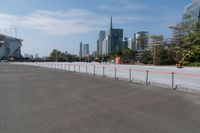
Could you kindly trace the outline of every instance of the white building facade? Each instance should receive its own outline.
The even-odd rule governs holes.
[[[23,40],[21,39],[8,36],[1,34],[0,35],[0,57],[19,57],[17,58],[21,57],[21,50],[22,42]]]

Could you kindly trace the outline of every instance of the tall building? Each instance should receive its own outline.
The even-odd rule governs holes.
[[[12,56],[13,57],[19,57],[17,58],[21,57],[21,51],[22,41],[24,40],[17,38],[11,37],[6,35],[0,34],[0,57],[4,57],[2,56],[8,57]]]
[[[133,44],[135,43],[133,41],[135,40],[131,38],[129,39],[128,40],[128,48],[132,50],[135,50],[135,48]]]
[[[83,57],[85,57],[89,56],[89,44],[84,44],[83,47]]]
[[[184,15],[183,13],[182,23],[189,27],[190,28],[192,27],[195,22],[197,22],[198,19],[200,19],[200,0],[193,0],[191,4],[187,5],[184,9]]]
[[[81,59],[83,56],[83,43],[81,41],[80,43],[79,56]]]
[[[106,35],[106,31],[100,31],[98,37],[97,43],[97,47],[98,55],[100,55],[101,57],[102,53],[102,45],[104,38],[105,40]]]
[[[145,31],[141,31],[134,34],[134,44],[137,51],[143,51],[147,48],[149,40],[149,32]]]
[[[99,44],[99,40],[97,40],[97,52],[96,50],[98,57],[100,55],[99,48],[100,47]]]
[[[113,27],[112,18],[111,16],[110,24],[110,28],[108,32],[108,54],[118,51],[121,51],[122,50],[123,40],[123,29],[114,29]]]
[[[107,55],[108,53],[108,38],[105,38],[102,44],[102,55]]]
[[[37,53],[35,53],[35,59],[39,59],[39,54]]]
[[[125,49],[128,48],[128,38],[126,37],[124,37],[122,48],[123,51]]]

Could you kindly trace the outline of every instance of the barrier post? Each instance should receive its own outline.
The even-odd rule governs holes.
[[[86,66],[86,73],[88,73],[88,66]]]
[[[115,68],[114,74],[115,80],[117,77],[117,72],[116,74],[117,68]]]
[[[80,64],[79,66],[79,74],[80,72]]]
[[[132,75],[132,70],[130,68],[129,73],[129,79],[130,83],[132,81],[132,77],[131,73]]]
[[[103,77],[105,77],[105,67],[103,67]]]
[[[76,70],[76,66],[74,64],[74,73]]]
[[[173,90],[177,89],[177,86],[175,86],[175,74],[176,73],[172,72],[172,89],[175,89]]]
[[[94,65],[94,77],[96,75],[95,70],[96,67]]]
[[[149,85],[150,84],[149,79],[149,71],[147,69],[146,74],[146,84]]]

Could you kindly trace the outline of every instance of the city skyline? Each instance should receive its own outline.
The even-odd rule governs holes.
[[[18,37],[23,39],[22,54],[27,53],[33,54],[37,53],[41,56],[47,56],[54,48],[63,51],[68,51],[73,54],[79,54],[79,44],[81,41],[89,43],[90,45],[91,52],[96,51],[96,42],[99,30],[108,29],[110,17],[112,14],[115,28],[124,28],[124,36],[129,38],[133,36],[133,34],[139,31],[148,31],[152,34],[164,34],[165,37],[170,37],[171,31],[167,28],[170,26],[180,22],[182,18],[184,7],[193,1],[189,0],[184,1],[178,0],[175,2],[179,4],[174,5],[174,1],[170,0],[168,1],[160,0],[162,1],[148,0],[110,0],[94,1],[91,7],[91,1],[87,0],[83,2],[80,0],[68,1],[60,0],[56,1],[50,0],[46,0],[38,1],[40,0],[30,1],[20,0],[16,1],[10,0],[0,0],[0,32],[10,34],[9,30],[11,29],[17,28],[18,33]],[[14,36],[14,30],[11,35]]]

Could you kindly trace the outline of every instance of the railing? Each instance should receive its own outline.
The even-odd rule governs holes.
[[[103,64],[83,63],[67,63],[47,62],[36,62],[32,63],[14,63],[17,64],[30,65],[32,66],[50,68],[48,69],[62,70],[66,71],[84,73],[91,74],[97,76],[109,77],[111,78],[127,80],[131,82],[137,82],[144,83],[148,85],[152,84],[156,85],[160,85],[162,86],[164,85],[171,86],[172,89],[181,89],[185,91],[200,92],[200,74],[198,73],[184,73],[181,71],[177,69],[172,69],[176,71],[174,71],[166,70],[168,71],[163,71],[157,70],[152,67],[146,67],[148,68],[142,67],[138,67],[122,65],[109,65]],[[197,72],[200,72],[200,68],[199,71]],[[160,69],[162,68],[161,66]]]

